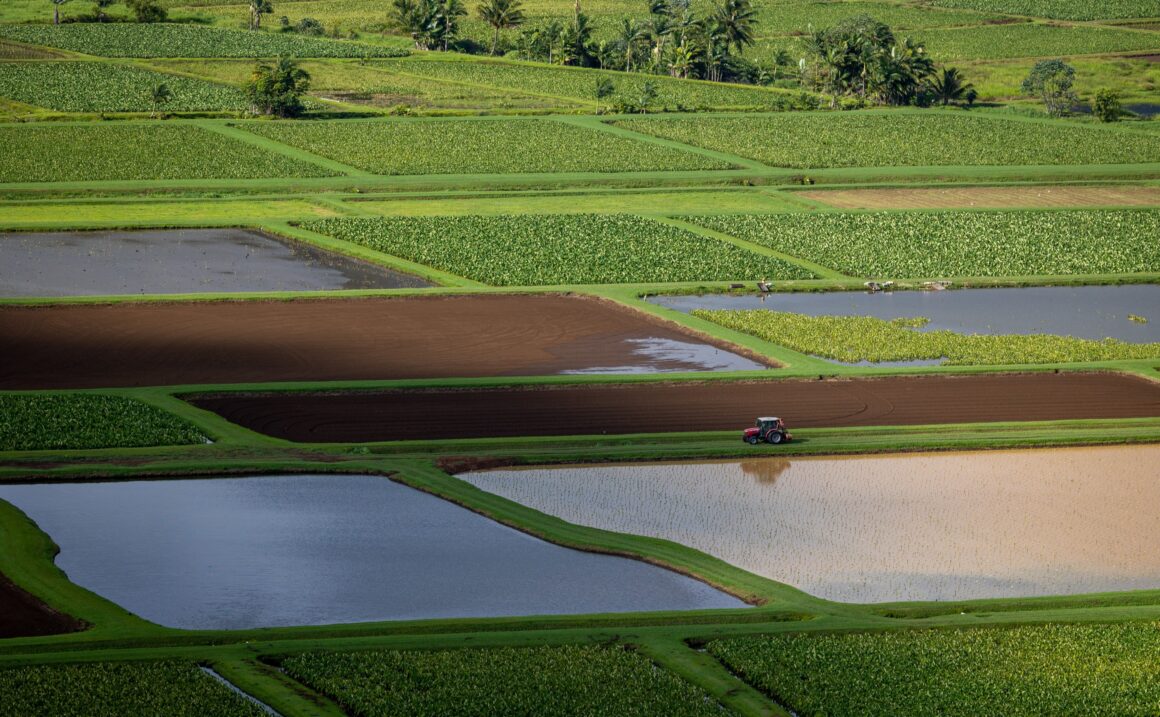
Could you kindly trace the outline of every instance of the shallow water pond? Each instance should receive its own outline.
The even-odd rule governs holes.
[[[621,532],[664,538],[696,548],[742,568],[828,599],[852,602],[973,599],[1160,588],[1160,445],[818,458],[759,458],[746,461],[583,467],[477,472],[459,476],[475,486],[571,522]]]
[[[745,607],[743,602],[690,578],[642,562],[567,549],[539,540],[433,496],[376,476],[294,476],[108,483],[0,485],[0,496],[28,514],[62,549],[56,560],[71,580],[158,624],[189,629],[230,629],[388,620]]]
[[[424,280],[297,242],[248,229],[221,229],[0,233],[0,296],[55,296],[373,289],[430,286]]]
[[[648,301],[687,313],[696,309],[765,309],[811,315],[848,315],[871,316],[883,319],[922,316],[932,320],[922,331],[943,329],[963,333],[998,334],[1059,334],[1091,339],[1113,338],[1132,343],[1160,342],[1160,285],[1144,285],[971,289],[940,291],[781,293],[738,295],[672,296],[649,297]],[[1130,314],[1148,319],[1146,323],[1130,320]]]

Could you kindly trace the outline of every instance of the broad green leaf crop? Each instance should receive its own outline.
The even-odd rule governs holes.
[[[197,444],[204,443],[206,438],[196,427],[170,414],[141,402],[123,397],[87,394],[0,394],[0,451],[60,449],[82,449]]]
[[[1086,20],[1128,18],[1149,18],[1160,17],[1160,0],[933,0],[931,4],[942,7],[971,9],[987,12],[994,12],[1059,19]]]
[[[541,215],[356,218],[333,218],[305,223],[304,228],[496,286],[735,280],[810,278],[806,270],[774,258],[755,254],[715,239],[704,237],[679,228],[631,215]]]

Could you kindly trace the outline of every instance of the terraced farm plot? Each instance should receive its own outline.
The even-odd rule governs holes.
[[[970,9],[985,12],[993,12],[1061,19],[1083,20],[1160,17],[1160,1],[1156,0],[933,0],[930,4],[941,7]]]
[[[764,256],[672,226],[630,215],[579,214],[575,215],[538,215],[433,217],[337,218],[307,222],[304,228],[496,286],[515,286],[757,279],[768,278],[811,278],[809,271],[773,257]]]
[[[753,159],[771,166],[797,168],[903,166],[1050,165],[1160,162],[1160,138],[1148,135],[1036,121],[1011,120],[927,110],[921,113],[907,112],[808,113],[734,117],[695,117],[615,120],[614,124],[636,131]]]
[[[945,330],[916,331],[928,321],[921,317],[886,320],[865,316],[813,316],[759,309],[736,311],[696,310],[693,315],[804,353],[849,363],[868,362],[906,362],[920,360],[940,360],[947,365],[992,365],[1108,361],[1136,359],[1160,359],[1160,343],[1133,344],[1110,339],[1096,340],[1046,334],[1004,335],[961,334]]]
[[[26,45],[0,40],[0,60],[29,60],[34,59],[38,60],[55,59],[66,56],[66,54],[47,48]]]
[[[565,296],[472,295],[464,296],[273,301],[123,303],[115,305],[62,305],[47,307],[0,307],[0,354],[6,357],[0,388],[15,389],[296,381],[357,380],[486,376],[532,376],[565,373],[635,373],[759,369],[766,364],[736,355],[736,347],[689,333],[680,327],[609,302]]]
[[[903,212],[746,215],[694,218],[699,224],[833,268],[847,275],[878,278],[929,278],[1090,274],[1119,274],[1160,271],[1160,210],[1101,210],[1000,212]]]
[[[657,88],[657,98],[654,104],[659,107],[722,108],[750,108],[773,109],[784,108],[793,94],[786,91],[766,89],[758,87],[675,79],[663,76],[584,69],[483,61],[435,61],[416,58],[397,61],[384,61],[381,65],[394,71],[435,79],[504,88],[510,91],[526,91],[593,104],[610,104],[620,98],[636,103],[645,82],[652,82]],[[598,101],[594,94],[597,80],[604,78],[613,82],[617,92],[610,98]]]
[[[333,175],[329,170],[191,125],[164,124],[84,125],[52,125],[0,126],[0,151],[6,159],[0,166],[0,182],[51,182],[158,179],[313,177]]]
[[[203,672],[193,662],[152,662],[92,663],[69,665],[8,667],[0,669],[0,692],[5,698],[0,704],[0,715],[7,717],[25,717],[29,715],[167,715],[173,717],[267,717],[268,713]]]
[[[250,106],[243,93],[237,89],[190,78],[164,74],[129,66],[90,62],[0,63],[0,95],[23,103],[66,112],[147,112],[155,110],[170,112],[199,111],[241,111]],[[152,90],[163,83],[172,91],[172,98],[159,107],[154,107],[151,100]]]
[[[662,171],[730,168],[727,162],[552,120],[474,119],[470,120],[406,120],[345,122],[339,121],[298,124],[252,123],[244,126],[254,133],[378,174],[399,175]]]
[[[1154,713],[1160,698],[1160,626],[1155,621],[1114,624],[1053,625],[949,630],[918,630],[837,635],[796,635],[738,638],[709,642],[708,651],[745,679],[800,714],[824,714],[839,717],[915,717],[934,714],[956,717],[997,714],[1019,717],[1048,714],[1082,714],[1097,717],[1145,717]]]
[[[312,38],[290,33],[257,32],[183,24],[94,23],[74,23],[56,26],[46,25],[0,25],[0,37],[24,43],[58,48],[102,57],[240,57],[247,58],[288,56],[299,57],[397,57],[407,52],[378,45]]]
[[[809,33],[811,27],[815,29],[829,27],[854,16],[866,14],[898,31],[903,31],[922,28],[974,25],[1003,18],[1006,10],[992,8],[987,12],[961,11],[932,8],[921,5],[909,5],[884,2],[780,2],[775,0],[759,4],[759,35],[765,36]]]
[[[338,210],[306,200],[217,200],[127,202],[109,201],[10,203],[0,204],[0,227],[32,227],[61,226],[63,217],[71,226],[124,226],[128,224],[161,224],[166,225],[195,224],[200,226],[227,224],[233,225],[264,220],[284,220],[297,221],[338,215]]]
[[[198,429],[183,420],[145,403],[122,397],[84,394],[42,395],[0,394],[0,451],[44,450],[49,449],[83,449],[197,444],[204,443],[206,438]]]
[[[532,714],[544,717],[580,715],[616,715],[623,717],[666,715],[673,717],[718,716],[724,712],[707,694],[632,651],[617,647],[564,646],[550,647],[344,653],[310,653],[289,658],[282,665],[289,675],[336,699],[352,713],[369,717],[401,714],[453,716],[486,714],[498,717],[515,717]]]
[[[839,209],[885,210],[892,209],[1028,209],[1102,207],[1147,207],[1160,206],[1160,187],[1152,185],[1097,186],[1030,186],[1015,185],[1004,187],[907,188],[887,189],[857,189],[801,192],[794,195],[820,202]]]
[[[951,29],[930,29],[922,31],[921,39],[933,57],[938,60],[965,59],[977,60],[1016,57],[1048,57],[1160,49],[1160,34],[1095,26],[1022,23]]]

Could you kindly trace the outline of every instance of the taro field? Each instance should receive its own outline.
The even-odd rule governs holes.
[[[306,229],[368,247],[384,253],[492,285],[515,286],[730,280],[772,278],[810,278],[806,269],[656,221],[630,215],[561,215],[353,218],[335,218],[304,223]]]
[[[738,675],[801,715],[823,714],[838,717],[916,717],[934,715],[970,717],[987,714],[1027,717],[1042,715],[1088,715],[1106,717],[1154,716],[1160,697],[1160,624],[1153,622],[1033,626],[1010,628],[942,630],[913,630],[856,634],[750,637],[709,642],[708,650]]]
[[[434,120],[397,120],[381,122],[323,122],[308,124],[253,124],[246,127],[257,134],[375,173],[389,175],[608,172],[726,169],[732,166],[727,162],[676,149],[552,120],[481,119],[464,121]]]
[[[91,125],[40,124],[0,127],[0,145],[7,159],[0,166],[0,182],[47,182],[165,179],[290,177],[326,176],[334,172],[300,160],[272,152],[193,125],[159,124]]]
[[[933,0],[933,5],[941,7],[970,9],[986,12],[998,12],[1019,15],[1075,20],[1091,20],[1125,18],[1147,18],[1160,17],[1160,3],[1156,0]]]
[[[0,394],[0,451],[132,447],[205,443],[207,439],[199,430],[187,422],[142,402],[122,397],[90,394]]]
[[[832,268],[851,276],[874,278],[927,278],[1099,274],[1123,274],[1160,271],[1160,212],[1153,210],[1079,210],[1071,211],[822,213],[810,215],[739,215],[696,218],[696,222],[704,226]]]
[[[0,96],[28,104],[65,112],[148,112],[157,109],[168,112],[199,111],[242,111],[249,105],[242,92],[235,88],[181,76],[165,74],[129,66],[90,62],[51,62],[39,63],[22,62],[18,63],[0,63]],[[173,96],[160,107],[154,108],[151,98],[152,91],[160,84],[167,85]]]
[[[284,661],[283,667],[289,675],[338,700],[351,714],[366,717],[407,714],[422,717],[486,714],[501,717],[535,714],[544,717],[587,715],[710,717],[725,713],[708,695],[629,649],[592,646],[564,646],[558,647],[467,649],[458,650],[304,654]]]
[[[938,112],[896,114],[871,112],[834,114],[816,113],[733,117],[636,119],[617,120],[617,126],[755,160],[770,166],[796,168],[899,166],[1043,165],[1157,162],[1160,158],[1160,139],[1101,129]]]
[[[189,661],[98,663],[54,666],[0,667],[0,714],[4,717],[27,717],[31,715],[84,715],[88,717],[118,717],[129,714],[180,717],[267,717],[269,713],[217,681]]]

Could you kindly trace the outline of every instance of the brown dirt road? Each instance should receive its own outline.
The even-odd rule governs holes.
[[[729,354],[726,346],[693,335],[680,327],[603,300],[562,296],[475,295],[471,296],[341,300],[178,302],[0,308],[0,389],[94,388],[186,384],[540,375],[616,366],[636,370],[701,370],[702,365],[689,360],[651,356],[636,351],[632,340],[649,338],[701,344],[709,354]]]
[[[1098,418],[1160,417],[1160,384],[1131,377],[1108,374],[1040,374],[904,377],[857,380],[667,383],[577,387],[394,391],[371,393],[228,395],[192,399],[195,404],[218,413],[229,420],[265,434],[300,442],[339,442],[729,430],[750,426],[756,416],[774,414],[785,418],[791,427],[826,427]]]

